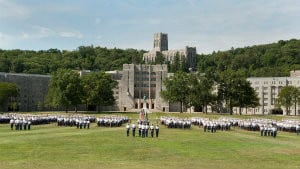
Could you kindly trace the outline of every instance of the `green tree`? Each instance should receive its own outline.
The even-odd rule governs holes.
[[[202,107],[204,112],[207,113],[207,106],[214,101],[216,97],[212,92],[213,88],[213,84],[214,84],[213,80],[205,76],[201,76],[200,74],[190,74],[189,80],[189,84],[190,90],[188,94],[190,96],[191,100],[191,106],[198,107]]]
[[[166,86],[166,90],[161,92],[160,94],[163,99],[173,103],[175,102],[179,102],[180,104],[180,111],[182,114],[183,110],[183,105],[185,106],[189,104],[189,96],[190,90],[187,86],[189,83],[189,79],[187,73],[181,72],[177,72],[172,77],[164,79],[164,85]]]
[[[113,96],[113,88],[115,88],[117,84],[117,82],[116,81],[112,79],[110,75],[105,73],[106,72],[98,72],[96,73],[91,73],[87,75],[84,76],[82,80],[83,82],[83,88],[85,93],[84,96],[85,96],[83,100],[88,105],[97,105],[98,107],[102,106],[106,106],[113,105],[115,101],[114,97]]]
[[[223,72],[222,71],[219,75],[218,82],[219,83],[218,90],[218,99],[221,101],[225,101],[227,112],[231,114],[233,113],[233,107],[235,106],[239,107],[239,111],[241,114],[241,108],[248,107],[252,107],[258,104],[258,98],[255,93],[254,89],[251,88],[251,83],[247,82],[243,71],[237,71],[227,70]]]
[[[77,107],[81,102],[83,95],[83,90],[81,82],[81,80],[78,73],[74,71],[67,69],[59,69],[58,71],[54,73],[51,77],[49,91],[46,99],[49,106],[56,107],[59,105],[64,106],[67,112],[69,107],[71,106],[75,106],[75,110],[77,113]]]
[[[292,97],[292,101],[294,105],[294,114],[296,117],[297,113],[297,106],[300,102],[300,89],[298,88],[293,86],[291,86],[295,88],[293,88]]]
[[[255,107],[259,106],[259,99],[255,91],[251,86],[250,82],[246,81],[246,79],[239,79],[237,84],[235,92],[236,92],[236,96],[234,97],[238,98],[237,103],[236,101],[236,106],[240,107],[239,108],[239,113],[241,116],[241,108],[246,108],[246,113],[248,107]]]
[[[6,109],[2,106],[5,106],[7,102],[8,104],[9,99],[13,97],[17,97],[19,94],[19,89],[16,84],[12,83],[4,82],[0,82],[0,106],[4,109]]]
[[[278,95],[278,100],[279,104],[285,107],[287,115],[290,115],[290,108],[293,104],[295,107],[295,116],[297,113],[296,106],[299,102],[300,98],[300,93],[299,89],[293,86],[286,86],[282,88]]]

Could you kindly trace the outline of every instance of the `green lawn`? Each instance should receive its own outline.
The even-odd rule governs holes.
[[[142,168],[146,169],[150,168],[175,169],[191,168],[220,169],[269,168],[300,169],[300,137],[293,133],[278,132],[278,138],[266,137],[261,137],[259,132],[251,132],[234,128],[230,131],[226,132],[217,131],[217,133],[204,133],[202,128],[194,127],[190,130],[172,129],[167,129],[161,126],[160,134],[159,138],[134,138],[125,136],[125,126],[118,128],[99,128],[93,123],[91,129],[79,129],[67,127],[57,127],[56,124],[33,126],[31,131],[11,131],[8,124],[4,125],[0,124],[0,169],[12,169],[16,168],[25,169],[31,169],[35,168],[42,169],[56,169],[69,168],[73,169],[86,168],[99,168],[138,169]],[[153,122],[163,114],[151,114],[150,117]],[[128,114],[134,121],[139,116],[136,114]],[[171,114],[175,116],[195,116],[186,114]],[[219,116],[210,116],[214,118]]]

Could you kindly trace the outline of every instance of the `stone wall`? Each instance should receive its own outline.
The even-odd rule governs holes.
[[[18,106],[18,110],[21,111],[25,112],[30,111],[38,111],[46,110],[45,105],[45,99],[48,91],[50,80],[50,76],[48,75],[40,75],[28,74],[6,73],[0,73],[0,81],[5,82],[15,83],[19,88],[20,90],[20,94],[17,98]],[[7,111],[9,106],[10,105],[7,105]]]

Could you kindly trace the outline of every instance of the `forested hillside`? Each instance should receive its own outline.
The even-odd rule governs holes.
[[[32,73],[43,74],[48,74],[55,71],[59,68],[65,68],[81,70],[82,69],[106,71],[111,70],[121,70],[124,63],[143,63],[142,56],[146,51],[133,49],[109,49],[101,47],[85,46],[80,46],[78,49],[71,51],[52,49],[39,51],[19,50],[0,50],[0,72]],[[293,39],[286,41],[281,40],[276,43],[234,49],[234,48],[227,51],[217,52],[207,55],[197,55],[198,71],[203,72],[221,72],[225,70],[229,70],[238,71],[248,77],[253,76],[259,77],[266,76],[289,76],[289,70],[300,69],[300,40]],[[201,48],[197,50],[201,52]]]
[[[142,56],[145,51],[132,49],[109,49],[100,47],[86,46],[80,46],[77,50],[71,51],[61,51],[56,49],[52,49],[40,51],[18,50],[0,50],[0,72],[30,73],[41,74],[48,74],[55,71],[59,68],[64,68],[75,69],[82,70],[80,69],[97,70],[105,71],[112,70],[121,70],[124,63],[142,63]]]
[[[241,71],[246,77],[254,76],[258,77],[267,76],[289,76],[289,70],[300,69],[300,40],[293,39],[286,41],[281,40],[276,43],[234,49],[233,47],[231,50],[220,52],[214,52],[208,55],[198,55],[198,70],[202,72],[207,72],[216,71],[218,72],[226,70]]]

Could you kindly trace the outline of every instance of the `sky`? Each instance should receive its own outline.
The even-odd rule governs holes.
[[[199,54],[206,54],[216,51],[223,51],[228,49],[276,42],[280,40],[300,39],[300,0],[294,0],[174,0],[0,0],[0,49],[46,50],[52,48],[63,50],[75,50],[80,46],[86,46],[90,45],[111,48],[120,48],[125,49],[129,48],[151,50],[153,46],[153,34],[157,32],[168,33],[169,49],[181,49],[187,46],[196,47]]]

